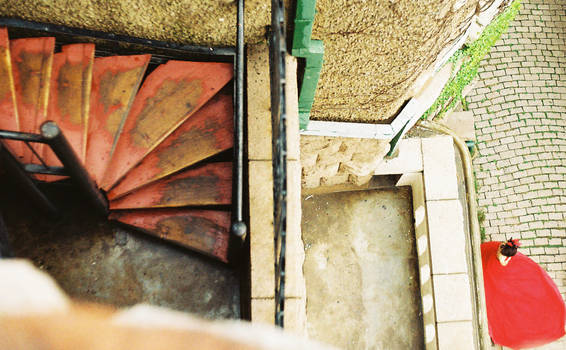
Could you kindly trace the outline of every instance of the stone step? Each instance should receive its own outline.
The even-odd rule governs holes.
[[[446,126],[452,130],[461,138],[465,141],[472,140],[476,140],[474,122],[474,117],[473,112],[469,111],[461,111],[459,112],[454,112],[449,114],[442,119],[441,123]]]

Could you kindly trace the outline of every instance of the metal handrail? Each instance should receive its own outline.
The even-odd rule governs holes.
[[[274,212],[275,294],[275,324],[283,328],[284,324],[285,292],[285,270],[287,199],[287,170],[286,119],[285,96],[285,66],[286,46],[283,0],[272,0],[271,12],[270,59],[271,105],[272,125],[272,145]]]
[[[243,218],[243,170],[244,166],[243,161],[244,139],[243,135],[244,93],[244,0],[238,0],[237,9],[237,47],[234,65],[234,77],[235,81],[234,102],[234,163],[234,177],[233,222],[231,228],[232,235],[243,241],[248,230]]]
[[[40,126],[41,134],[37,134],[0,130],[0,140],[4,139],[23,142],[32,152],[35,157],[41,164],[22,164],[4,147],[0,147],[2,154],[2,158],[8,169],[28,194],[48,212],[57,217],[58,211],[37,187],[34,181],[29,177],[28,173],[59,175],[67,175],[76,183],[95,207],[97,212],[101,215],[107,215],[108,211],[108,204],[107,200],[86,171],[66,138],[55,122],[47,121]],[[58,167],[48,166],[42,157],[35,150],[29,143],[39,143],[46,144],[53,152],[62,163],[64,167]]]

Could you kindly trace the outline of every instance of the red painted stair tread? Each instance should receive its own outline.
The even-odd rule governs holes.
[[[140,164],[131,170],[108,194],[108,199],[116,199],[140,187],[176,172],[209,157],[232,147],[233,143],[233,112],[231,96],[219,94],[213,98],[167,138],[152,152],[142,160]]]
[[[17,107],[20,125],[20,131],[31,133],[39,133],[39,127],[46,119],[49,91],[55,39],[52,37],[43,37],[39,38],[31,38],[11,40],[10,45],[13,75],[16,92]],[[24,149],[24,161],[28,162],[39,163],[28,149]],[[37,144],[32,147],[40,154],[42,154],[43,145]]]
[[[110,209],[128,209],[206,205],[229,205],[231,201],[232,187],[232,164],[228,162],[211,163],[188,169],[141,188],[119,199],[110,202]]]
[[[19,124],[16,101],[16,97],[12,69],[8,33],[6,28],[0,28],[0,130],[19,131]],[[13,153],[22,159],[23,151],[21,143],[16,141],[5,141],[7,146]]]
[[[62,52],[54,54],[47,118],[57,123],[79,159],[84,162],[86,151],[86,143],[90,98],[92,69],[95,49],[94,44],[75,44],[62,46]],[[48,165],[60,167],[61,163],[49,147],[44,147],[44,159]]]
[[[228,262],[228,248],[230,221],[230,212],[224,211],[177,209],[148,209],[140,210],[113,211],[110,215],[110,219],[132,226],[144,232],[194,250],[224,262]]]
[[[147,77],[138,93],[127,118],[101,185],[103,189],[108,190],[151,151],[213,96],[231,79],[233,74],[232,65],[227,63],[171,61],[159,66]]]
[[[133,102],[149,62],[151,55],[134,55],[132,56],[121,56],[101,57],[94,60],[92,79],[92,85],[86,160],[86,168],[97,183],[101,182],[115,146],[120,132]]]

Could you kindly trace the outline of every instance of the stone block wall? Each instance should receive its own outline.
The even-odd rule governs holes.
[[[357,185],[362,185],[368,182],[377,166],[383,159],[389,150],[389,141],[369,139],[346,138],[302,135],[300,139],[300,155],[302,170],[302,188],[311,188],[349,183]]]

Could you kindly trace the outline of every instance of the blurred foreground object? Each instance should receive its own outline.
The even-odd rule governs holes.
[[[71,302],[50,277],[25,260],[1,260],[0,265],[0,279],[2,287],[0,291],[0,349],[39,349],[43,350],[50,349],[64,350],[77,349],[107,350],[122,349],[165,349],[169,350],[186,349],[333,349],[287,333],[277,328],[266,325],[254,324],[243,321],[205,321],[184,313],[147,305],[138,305],[122,311],[103,306]]]

